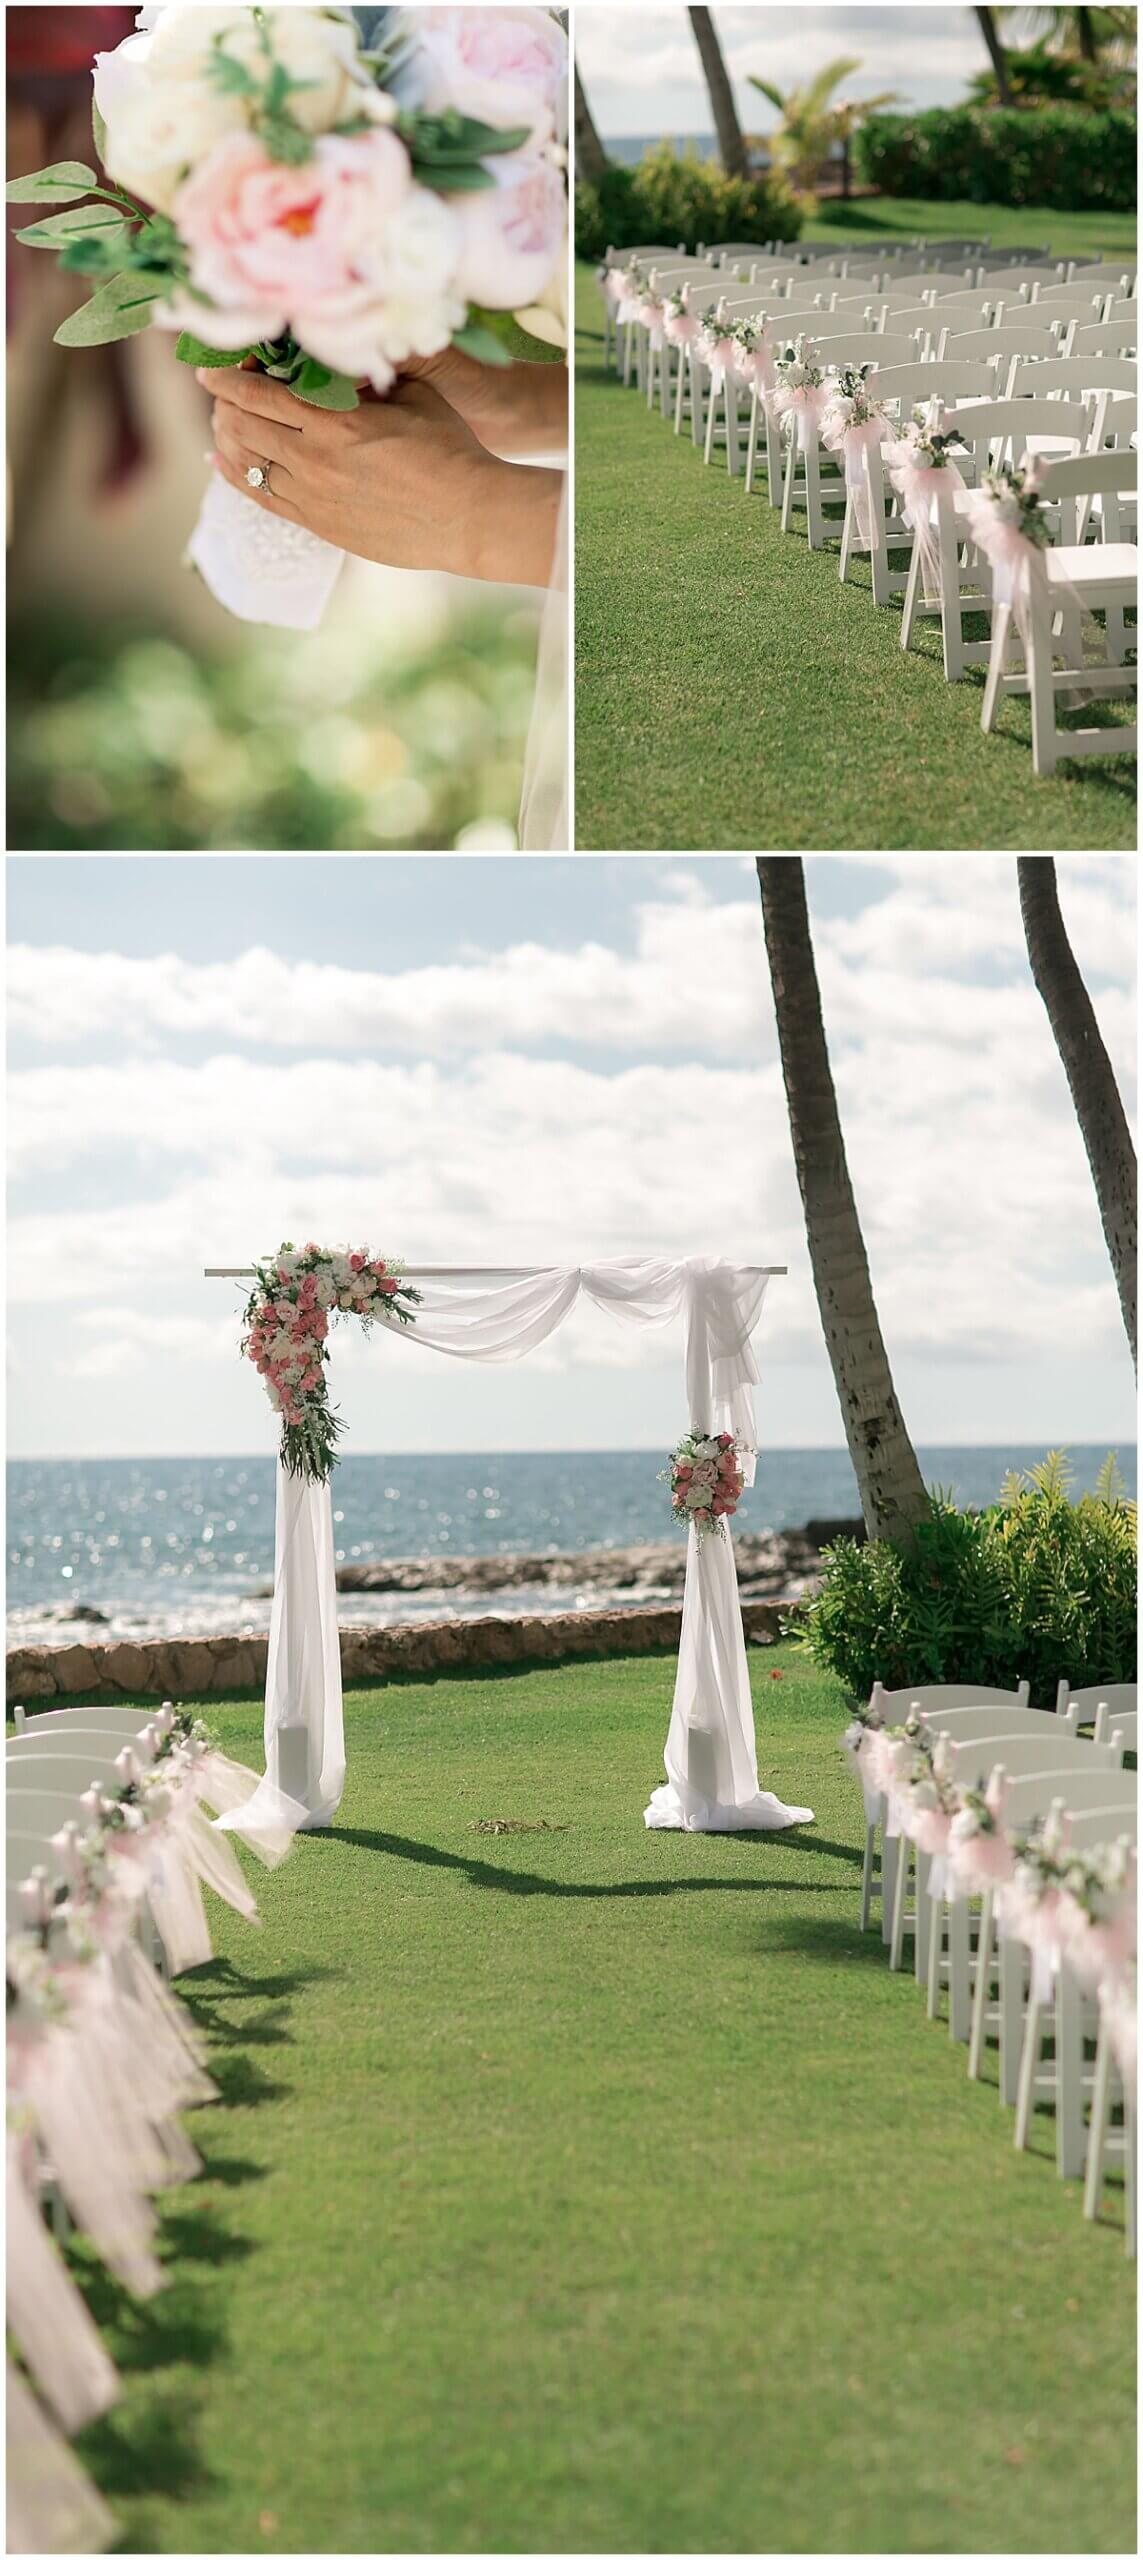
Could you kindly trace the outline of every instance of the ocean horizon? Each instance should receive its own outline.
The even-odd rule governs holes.
[[[275,1459],[265,1453],[242,1457],[9,1460],[6,1569],[10,1644],[265,1630],[274,1553]],[[339,1565],[410,1557],[571,1554],[679,1539],[657,1471],[666,1463],[663,1451],[348,1454],[332,1480],[335,1551]],[[860,1509],[846,1449],[766,1449],[759,1456],[757,1480],[736,1515],[736,1534],[800,1527],[811,1519],[856,1519]],[[918,1447],[925,1482],[948,1489],[958,1502],[979,1507],[996,1498],[1006,1475],[1042,1459],[1044,1445]],[[425,1616],[489,1614],[489,1596],[459,1588],[445,1594],[355,1593],[343,1597],[344,1616],[379,1624]],[[600,1591],[579,1593],[571,1587],[522,1586],[495,1596],[498,1615],[604,1605]],[[1070,1446],[1075,1492],[1090,1490],[1108,1453],[1103,1443]],[[1136,1494],[1136,1450],[1123,1444],[1115,1451],[1127,1492]]]

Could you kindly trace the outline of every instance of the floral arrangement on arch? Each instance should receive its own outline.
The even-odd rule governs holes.
[[[135,33],[94,61],[94,143],[110,184],[84,163],[62,162],[8,185],[8,200],[56,208],[16,236],[89,280],[93,294],[55,333],[65,347],[108,343],[154,325],[177,332],[177,357],[197,367],[253,361],[304,401],[330,409],[355,408],[361,382],[384,394],[405,362],[455,345],[487,363],[507,362],[508,320],[564,344],[566,34],[547,8],[415,7],[391,11],[378,48],[366,48],[350,8],[170,5],[140,10]]]
[[[328,1330],[337,1315],[353,1316],[365,1324],[411,1325],[421,1294],[404,1277],[403,1262],[372,1257],[366,1248],[338,1253],[310,1243],[299,1251],[285,1243],[273,1258],[255,1267],[255,1284],[245,1308],[242,1353],[259,1372],[274,1410],[282,1416],[281,1459],[288,1472],[319,1482],[327,1481],[335,1462],[341,1423],[330,1402],[326,1374]]]
[[[745,1487],[736,1441],[731,1433],[704,1434],[693,1431],[683,1437],[672,1452],[668,1468],[660,1472],[660,1481],[669,1481],[672,1509],[677,1519],[694,1526],[699,1542],[711,1534],[728,1535],[724,1524],[735,1513]]]

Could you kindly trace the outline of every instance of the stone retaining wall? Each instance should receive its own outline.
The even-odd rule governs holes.
[[[653,1654],[677,1649],[682,1608],[668,1605],[627,1611],[421,1622],[383,1628],[343,1626],[340,1631],[342,1670],[347,1687],[397,1680],[409,1674],[456,1674],[486,1667],[541,1665],[630,1654]],[[138,1697],[202,1699],[218,1693],[264,1687],[269,1640],[264,1636],[212,1638],[19,1648],[7,1655],[7,1696],[9,1704],[92,1696],[110,1701]],[[791,1611],[763,1602],[745,1602],[743,1616],[748,1644],[775,1643]]]

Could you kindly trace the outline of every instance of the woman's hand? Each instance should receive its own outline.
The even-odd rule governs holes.
[[[284,387],[258,372],[227,368],[198,374],[214,397],[215,464],[227,480],[273,514],[284,516],[350,553],[391,566],[440,570],[500,582],[546,585],[551,574],[562,474],[504,462],[487,452],[455,409],[424,380],[402,380],[384,401],[365,401],[351,413],[322,410],[297,400]],[[253,466],[268,470],[269,488],[258,491],[247,482]]]
[[[403,369],[403,378],[422,380],[440,393],[487,449],[505,458],[533,453],[559,454],[568,443],[568,378],[566,365],[555,361],[516,361],[505,367],[482,363],[451,346],[428,358],[411,358]]]

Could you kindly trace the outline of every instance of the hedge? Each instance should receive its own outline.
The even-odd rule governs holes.
[[[1059,104],[1014,109],[959,107],[906,115],[887,112],[870,115],[856,136],[861,177],[880,194],[932,200],[970,201],[1071,211],[1134,211],[1136,200],[1136,118],[1132,112]]]
[[[666,141],[651,148],[636,166],[610,166],[598,183],[580,183],[576,189],[576,247],[581,258],[599,260],[609,246],[620,248],[658,242],[692,251],[701,245],[797,238],[803,217],[797,199],[781,179],[769,173],[745,179],[729,177],[717,163],[705,161],[692,149],[680,157]]]

